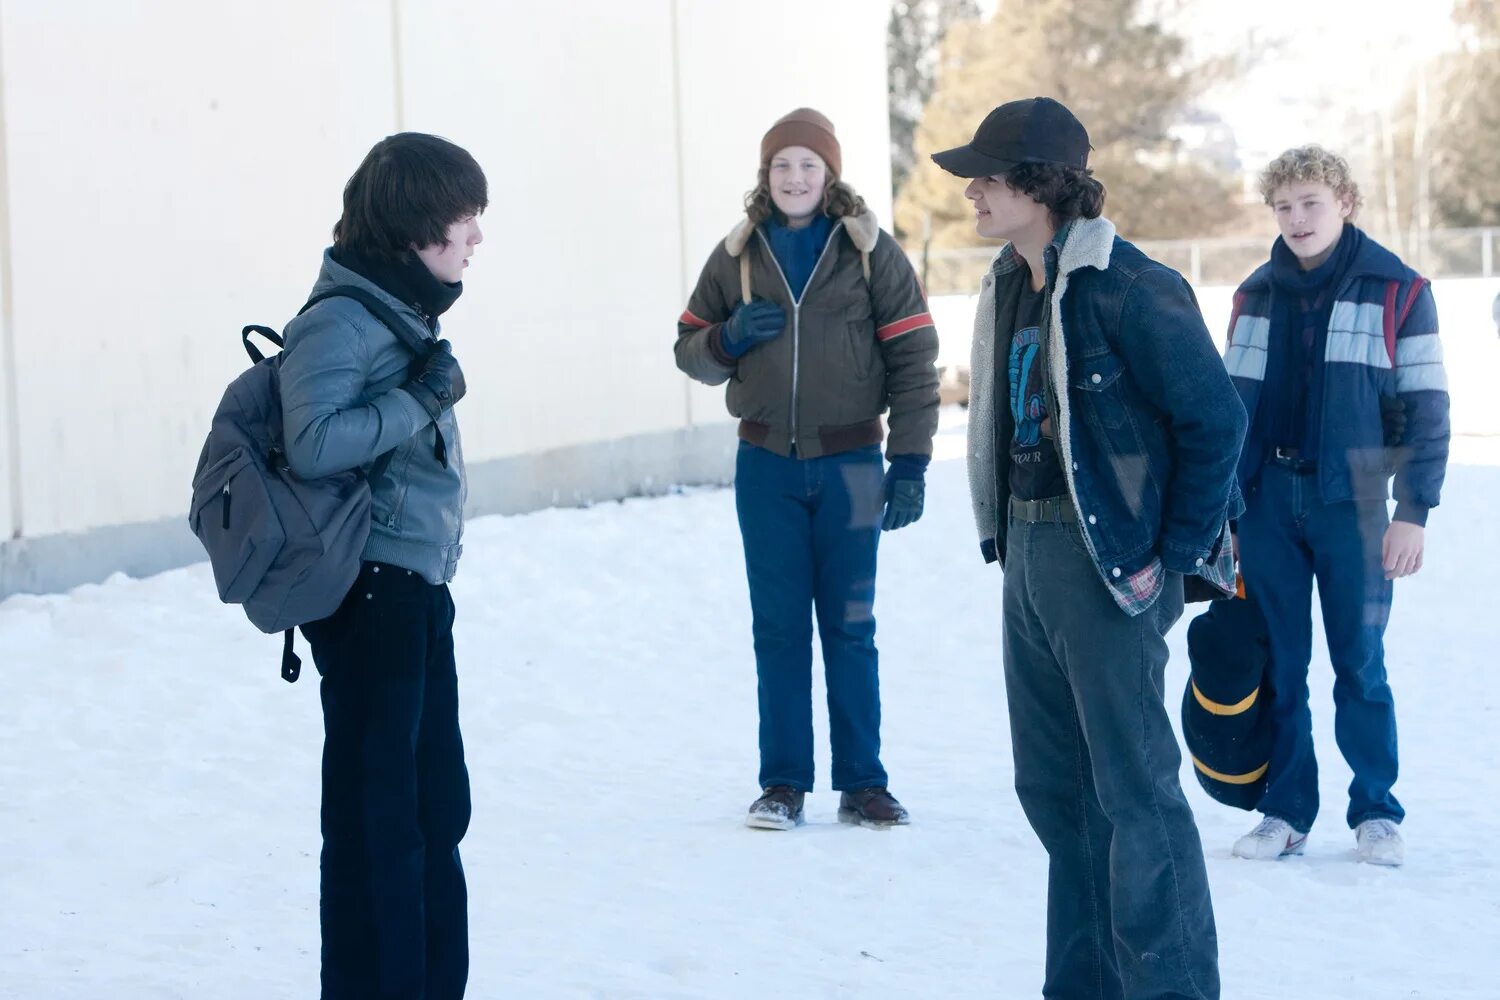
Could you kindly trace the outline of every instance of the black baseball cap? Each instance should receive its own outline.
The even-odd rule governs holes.
[[[933,154],[932,158],[940,167],[960,177],[969,178],[999,175],[1024,162],[1052,163],[1084,168],[1091,148],[1085,127],[1064,105],[1053,99],[1041,96],[1009,102],[993,109],[980,125],[970,144]]]

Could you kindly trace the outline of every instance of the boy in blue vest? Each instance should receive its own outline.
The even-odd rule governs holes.
[[[1259,187],[1281,230],[1268,260],[1237,291],[1225,361],[1251,421],[1237,473],[1247,507],[1237,526],[1236,542],[1246,585],[1261,601],[1271,642],[1270,683],[1275,734],[1260,825],[1233,845],[1236,857],[1268,860],[1302,852],[1319,804],[1308,689],[1312,584],[1316,582],[1335,679],[1335,734],[1353,776],[1347,813],[1360,861],[1395,867],[1405,860],[1399,827],[1405,811],[1392,793],[1398,762],[1394,705],[1382,655],[1394,581],[1422,567],[1427,513],[1438,504],[1449,448],[1448,396],[1435,308],[1428,282],[1353,224],[1362,200],[1345,159],[1314,145],[1287,150],[1262,173]],[[1387,515],[1387,490],[1394,474],[1395,517]]]

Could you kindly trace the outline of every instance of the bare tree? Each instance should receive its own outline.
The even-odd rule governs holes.
[[[978,21],[979,10],[976,0],[896,0],[892,4],[888,35],[888,79],[893,189],[898,192],[915,163],[913,144],[915,131],[933,87],[940,43],[953,24],[965,21]]]

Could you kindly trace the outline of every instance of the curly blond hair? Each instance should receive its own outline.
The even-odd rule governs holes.
[[[1343,157],[1315,144],[1288,149],[1270,163],[1258,176],[1259,189],[1265,203],[1271,207],[1274,192],[1283,186],[1295,183],[1319,183],[1329,185],[1338,200],[1349,199],[1352,203],[1351,220],[1357,216],[1363,200],[1348,163]]]

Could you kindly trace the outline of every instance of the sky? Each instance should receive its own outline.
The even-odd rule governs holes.
[[[1326,105],[1369,112],[1395,104],[1417,68],[1454,44],[1450,0],[1423,0],[1420,17],[1410,0],[1261,0],[1254,8],[1227,0],[1198,0],[1188,17],[1194,42],[1206,50],[1226,51],[1256,43],[1250,71],[1238,82],[1205,96],[1204,106],[1220,114],[1234,129],[1246,159],[1266,159],[1291,146],[1313,141],[1329,142],[1328,127]]]
[[[1260,0],[1252,6],[1239,0],[1192,0],[1182,16],[1181,30],[1204,55],[1250,48],[1251,68],[1240,80],[1204,95],[1200,106],[1221,116],[1234,130],[1245,162],[1268,159],[1290,146],[1313,141],[1332,142],[1327,106],[1369,111],[1394,103],[1416,67],[1455,44],[1451,18],[1452,0],[1423,0],[1419,5],[1407,0]],[[983,13],[992,14],[1001,0],[978,0]]]

